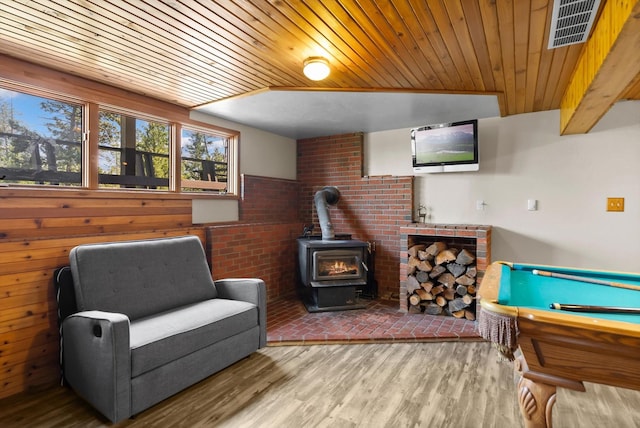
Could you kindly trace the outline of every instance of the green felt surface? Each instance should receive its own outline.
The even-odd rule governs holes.
[[[499,297],[499,305],[532,308],[554,312],[560,311],[548,308],[551,303],[640,308],[640,290],[632,290],[578,281],[535,275],[531,272],[535,269],[591,278],[640,286],[640,275],[611,272],[597,271],[518,264],[514,264],[512,269],[506,265],[502,265],[502,270]],[[563,313],[586,317],[613,320],[640,324],[640,314],[583,313],[562,311]]]

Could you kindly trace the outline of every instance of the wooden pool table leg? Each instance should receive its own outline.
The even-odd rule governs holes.
[[[552,428],[552,412],[556,399],[556,386],[554,385],[534,381],[524,377],[523,373],[528,370],[526,360],[520,355],[514,360],[514,368],[519,378],[517,385],[518,402],[523,419],[525,428]]]
[[[552,428],[552,411],[556,398],[556,386],[535,382],[527,378],[521,377],[517,385],[518,400],[520,409],[524,422],[525,428]]]

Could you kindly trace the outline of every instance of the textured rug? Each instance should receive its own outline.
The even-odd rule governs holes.
[[[309,313],[300,299],[293,297],[269,302],[267,314],[267,340],[269,346],[286,345],[343,343],[417,342],[438,341],[482,340],[478,334],[476,322],[447,316],[405,313],[400,311],[398,302],[390,300],[362,300],[367,308],[339,311]]]

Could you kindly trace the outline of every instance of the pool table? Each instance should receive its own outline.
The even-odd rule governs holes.
[[[501,262],[495,262],[488,267],[478,292],[478,318],[480,335],[497,345],[508,356],[514,355],[516,369],[521,376],[517,386],[520,409],[526,427],[551,427],[551,418],[557,386],[585,392],[584,381],[640,390],[640,314],[635,310],[640,308],[640,274],[623,273]],[[595,312],[574,312],[550,308],[552,303],[607,307]],[[601,312],[613,308],[625,309],[626,313]],[[566,275],[583,280],[565,279]]]

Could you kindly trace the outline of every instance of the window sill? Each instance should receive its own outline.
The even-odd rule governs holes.
[[[0,197],[66,198],[84,198],[88,197],[99,198],[142,199],[165,199],[182,200],[205,199],[239,199],[238,195],[228,193],[222,194],[202,192],[174,192],[159,190],[129,189],[119,189],[115,190],[107,189],[89,189],[77,187],[47,186],[37,187],[33,187],[25,185],[15,185],[7,183],[7,186],[0,186]]]

